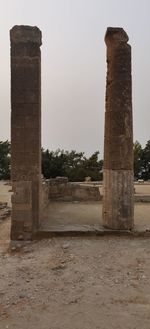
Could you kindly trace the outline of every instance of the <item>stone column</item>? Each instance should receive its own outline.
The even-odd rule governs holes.
[[[41,56],[40,52],[41,40],[41,32],[37,27],[25,26],[15,26],[10,30],[11,48],[11,175],[13,191],[14,193],[12,197],[12,215],[11,238],[13,240],[19,240],[17,239],[27,240],[32,238],[32,233],[37,229],[39,224],[40,210],[41,173]]]
[[[106,32],[105,39],[107,50],[107,75],[106,98],[105,126],[104,149],[104,182],[103,211],[103,225],[108,228],[124,230],[133,228],[134,205],[133,182],[133,140],[132,117],[132,93],[131,70],[131,48],[128,42],[128,37],[125,31],[121,28],[115,28],[109,27]]]

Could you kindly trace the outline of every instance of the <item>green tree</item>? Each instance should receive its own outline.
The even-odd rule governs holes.
[[[103,160],[98,160],[99,152],[97,151],[93,154],[87,159],[86,159],[84,163],[84,167],[86,170],[87,176],[90,176],[93,181],[96,180],[102,180],[102,174]]]
[[[98,159],[99,152],[95,152],[91,157],[87,158],[85,156],[83,152],[77,152],[73,150],[70,152],[58,149],[58,150],[54,152],[50,152],[49,150],[42,150],[42,172],[45,178],[53,178],[57,176],[67,176],[70,182],[71,181],[84,181],[86,176],[90,176],[93,180],[98,180],[102,178],[102,169],[103,161]]]
[[[64,168],[66,160],[65,154],[62,151],[58,150],[55,152],[51,151],[51,152],[47,149],[46,151],[42,150],[42,172],[45,178],[54,178],[57,176],[64,176],[65,174],[65,170]]]
[[[66,164],[65,173],[69,180],[70,181],[82,181],[85,179],[86,175],[86,173],[83,166],[85,159],[84,153],[82,152],[77,152],[73,150],[70,152],[66,152],[67,159]]]
[[[142,173],[141,177],[145,180],[146,180],[150,179],[150,140],[148,140],[144,149],[143,148],[142,157]]]
[[[58,149],[54,152],[50,152],[49,150],[42,150],[42,172],[45,178],[54,178],[57,176],[67,176],[69,179],[74,177],[73,172],[81,163],[81,158],[83,157],[83,153],[77,153],[76,151],[72,151],[70,152]]]
[[[142,172],[142,154],[143,152],[141,144],[137,141],[136,140],[133,147],[134,157],[134,175],[136,178],[140,177],[140,176]]]
[[[0,180],[5,179],[3,180],[8,179],[10,179],[10,143],[8,140],[3,142],[1,140],[0,143]]]

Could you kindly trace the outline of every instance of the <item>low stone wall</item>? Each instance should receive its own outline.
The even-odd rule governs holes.
[[[146,195],[138,194],[140,195],[136,194],[134,196],[134,202],[148,202],[149,204],[150,200],[150,195]]]
[[[54,179],[45,180],[43,181],[42,190],[42,209],[44,210],[49,204],[50,200],[57,201],[64,201],[68,202],[79,201],[101,201],[103,197],[103,189],[102,182],[92,182],[72,183],[67,181],[69,180],[65,177],[58,177]],[[146,194],[138,192],[138,184],[136,184],[134,194],[134,202],[150,202],[150,194]]]
[[[100,196],[100,191],[98,186],[86,185],[82,185],[78,183],[70,183],[65,177],[63,178],[59,178],[47,180],[43,183],[42,200],[42,204],[43,204],[45,208],[48,204],[50,200],[61,201],[100,201],[102,198],[101,194]]]

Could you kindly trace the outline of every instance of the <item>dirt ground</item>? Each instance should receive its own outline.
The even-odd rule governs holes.
[[[97,239],[65,238],[57,238],[29,243],[20,251],[8,252],[8,245],[9,227],[10,219],[1,224],[0,265],[0,329],[8,328],[13,329],[71,329],[106,329],[110,328],[131,329],[150,329],[150,239],[136,238],[102,237]]]
[[[99,201],[81,202],[62,202],[52,201],[47,209],[45,213],[45,218],[42,217],[41,224],[41,228],[47,230],[51,230],[51,229],[55,230],[60,229],[62,230],[66,228],[71,229],[76,229],[77,227],[81,230],[85,227],[94,227],[102,229],[103,228],[102,223],[102,205]],[[150,203],[138,202],[134,204],[134,226],[135,230],[140,231],[150,230]]]
[[[85,329],[150,329],[150,238],[107,237],[91,238],[55,238],[29,243],[20,249],[20,243],[17,250],[13,248],[10,252],[9,243],[10,218],[0,223],[0,329]]]

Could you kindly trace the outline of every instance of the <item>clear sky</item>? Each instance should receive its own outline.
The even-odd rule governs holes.
[[[88,155],[98,150],[103,157],[104,110],[105,106],[106,57],[104,37],[107,26],[116,26],[123,27],[129,35],[129,42],[132,47],[133,102],[134,128],[134,140],[138,140],[143,146],[150,137],[150,60],[150,0],[144,0],[74,0],[0,0],[0,20],[1,24],[0,31],[0,52],[1,56],[0,67],[0,140],[10,139],[10,51],[9,30],[15,25],[28,25],[37,26],[41,29],[43,37],[42,54],[42,146],[51,150],[61,149],[83,151]]]

